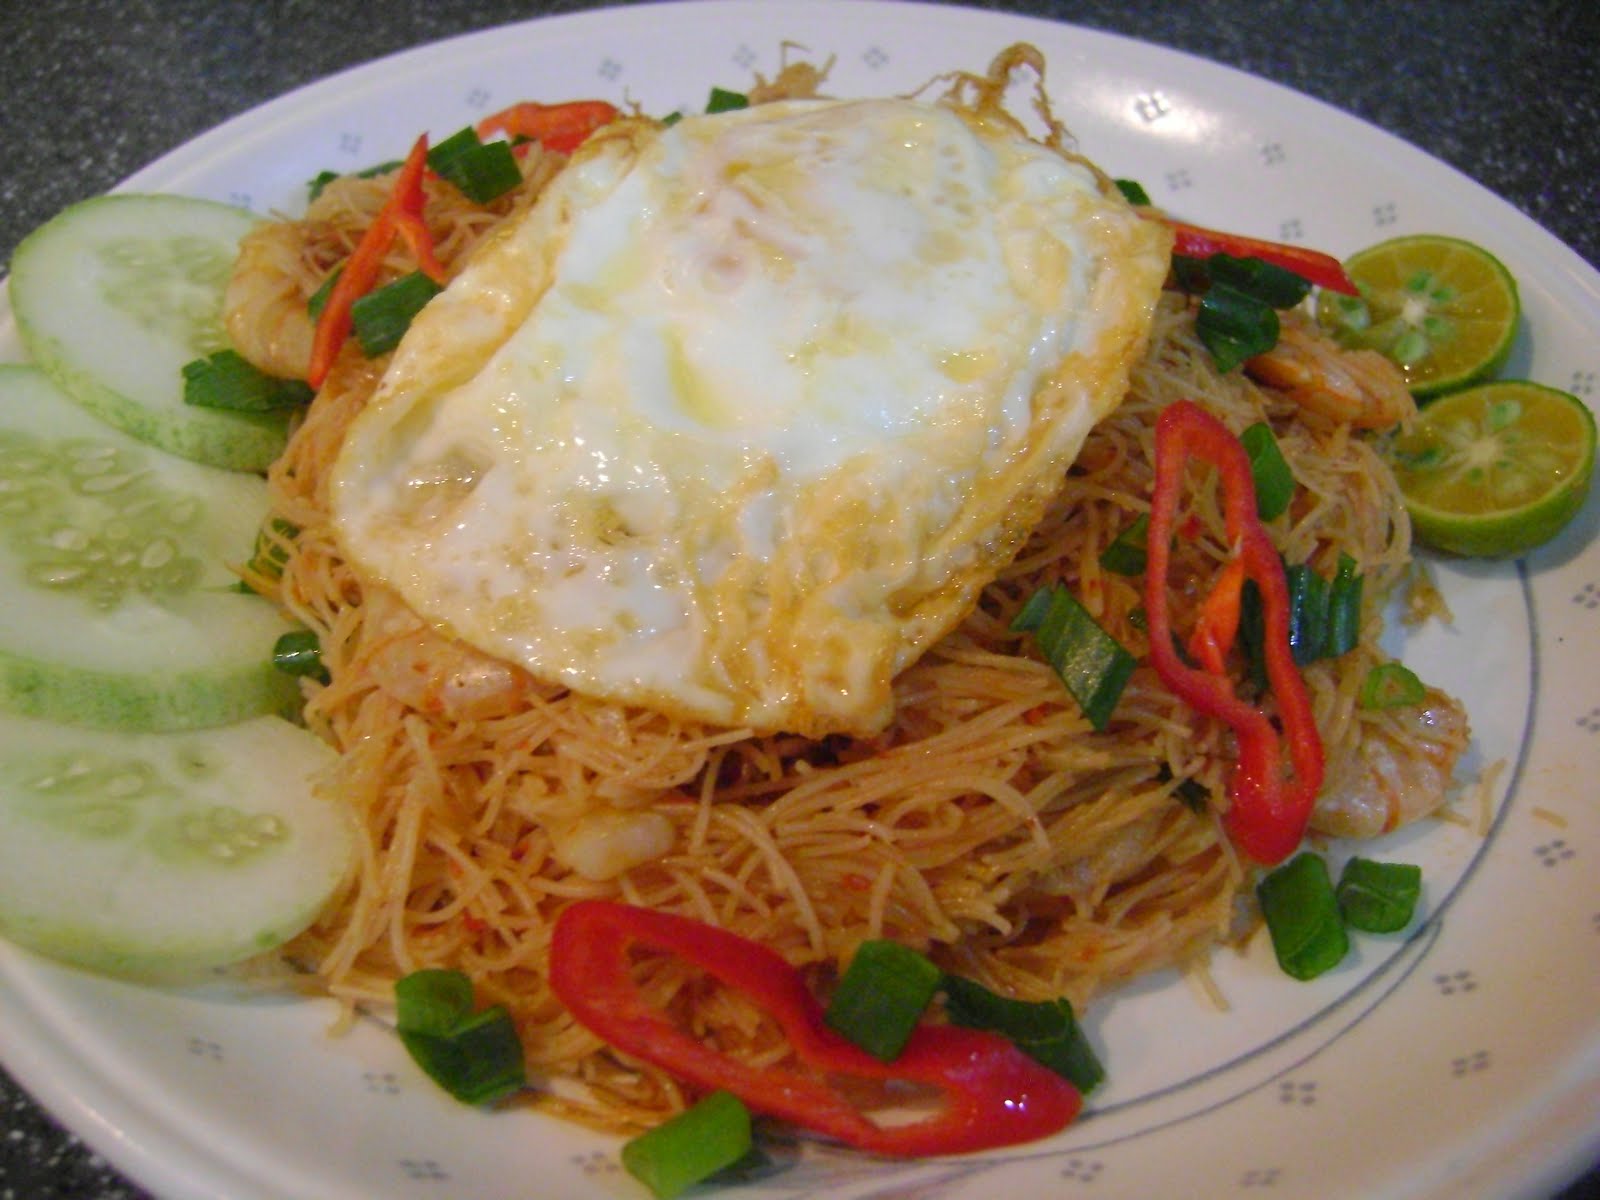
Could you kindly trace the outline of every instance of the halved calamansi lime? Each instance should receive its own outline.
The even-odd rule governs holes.
[[[1338,340],[1348,347],[1376,349],[1399,364],[1414,395],[1421,401],[1490,378],[1505,363],[1516,334],[1521,309],[1516,284],[1510,272],[1488,250],[1461,239],[1427,234],[1396,238],[1362,250],[1345,261],[1345,269],[1360,291],[1358,298],[1323,291],[1317,302],[1317,320]]]
[[[1422,410],[1413,427],[1392,442],[1388,454],[1419,541],[1448,552],[1475,557],[1517,556],[1553,538],[1576,514],[1588,492],[1596,454],[1596,420],[1582,401],[1564,392],[1531,382],[1506,381],[1485,384],[1441,397]]]

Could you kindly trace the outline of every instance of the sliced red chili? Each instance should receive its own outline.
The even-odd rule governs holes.
[[[661,1067],[699,1090],[730,1090],[752,1108],[866,1150],[900,1157],[960,1153],[1036,1140],[1066,1127],[1081,1109],[1081,1096],[1073,1085],[996,1035],[954,1026],[919,1026],[898,1059],[885,1064],[831,1030],[800,973],[771,949],[711,925],[680,916],[608,901],[584,900],[566,908],[554,927],[550,965],[551,987],[576,1020],[619,1051]],[[804,1069],[750,1066],[712,1048],[685,1032],[645,999],[630,974],[628,952],[633,944],[677,955],[754,1000],[783,1030]],[[937,1089],[944,1101],[937,1114],[905,1124],[878,1125],[827,1079],[828,1075],[918,1083]]]
[[[497,133],[534,140],[551,151],[570,154],[598,129],[618,118],[621,112],[606,101],[588,100],[549,105],[529,101],[516,104],[480,120],[475,127],[480,138],[487,138]]]
[[[1282,267],[1318,286],[1347,295],[1358,295],[1358,290],[1338,259],[1321,252],[1302,247],[1247,237],[1168,220],[1175,234],[1172,254],[1203,259],[1221,253],[1237,257],[1253,257]]]
[[[446,273],[436,256],[432,239],[422,219],[424,199],[423,185],[428,142],[425,134],[418,138],[396,177],[389,199],[342,267],[317,322],[307,380],[313,387],[321,387],[352,328],[351,305],[373,289],[391,245],[398,234],[406,243],[424,273],[441,285],[446,281]]]
[[[1233,842],[1249,857],[1268,866],[1283,860],[1300,844],[1324,773],[1324,752],[1304,682],[1294,662],[1289,641],[1289,599],[1282,562],[1258,516],[1248,455],[1236,437],[1215,417],[1190,401],[1177,401],[1162,412],[1156,431],[1155,482],[1148,534],[1145,604],[1152,665],[1168,687],[1198,712],[1223,720],[1234,730],[1239,754],[1229,779],[1230,807],[1223,821]],[[1227,534],[1240,567],[1228,567],[1219,585],[1225,598],[1203,606],[1202,627],[1208,630],[1200,669],[1184,663],[1174,648],[1167,591],[1171,546],[1186,464],[1191,458],[1210,463],[1218,471]],[[1229,571],[1238,570],[1237,584],[1252,580],[1260,592],[1264,631],[1264,661],[1283,736],[1266,712],[1238,697],[1221,661],[1237,629],[1236,600]],[[1284,762],[1281,740],[1288,741],[1289,763]]]
[[[1243,586],[1246,580],[1244,559],[1235,556],[1224,566],[1200,606],[1199,615],[1188,644],[1189,655],[1214,674],[1224,674],[1226,654],[1236,638],[1242,613]]]

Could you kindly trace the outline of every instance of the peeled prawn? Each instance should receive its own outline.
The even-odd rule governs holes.
[[[531,693],[532,678],[520,669],[425,627],[385,639],[367,663],[372,677],[385,692],[419,712],[461,720],[488,719],[508,715],[527,703]]]
[[[260,370],[281,378],[305,379],[308,371],[315,325],[307,309],[308,295],[302,282],[305,274],[301,264],[305,238],[295,223],[275,221],[260,225],[245,236],[224,294],[224,321],[234,349]]]
[[[1413,419],[1417,408],[1398,366],[1374,350],[1342,350],[1314,331],[1305,317],[1289,313],[1281,323],[1278,342],[1273,349],[1248,360],[1243,368],[1254,380],[1280,391],[1305,410],[1364,429],[1386,429]]]
[[[673,823],[662,813],[649,809],[621,809],[608,805],[597,805],[570,824],[553,823],[549,830],[554,858],[584,878],[593,881],[611,880],[638,866],[664,857],[672,851],[677,837]]]
[[[1470,733],[1465,712],[1453,698],[1429,687],[1422,702],[1411,708],[1393,710],[1366,730],[1356,756],[1330,765],[1328,779],[1314,807],[1310,825],[1320,832],[1341,837],[1368,838],[1389,832],[1436,810],[1445,799],[1457,761],[1467,745]]]

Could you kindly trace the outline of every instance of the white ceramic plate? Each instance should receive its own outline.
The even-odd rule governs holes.
[[[1520,565],[1438,567],[1456,621],[1411,638],[1402,651],[1423,676],[1466,699],[1475,727],[1468,771],[1502,761],[1489,836],[1439,822],[1392,838],[1380,853],[1425,865],[1427,920],[1402,937],[1363,937],[1347,964],[1311,985],[1279,975],[1264,946],[1218,957],[1215,974],[1232,1007],[1219,1013],[1176,977],[1157,977],[1092,1010],[1088,1022],[1111,1071],[1088,1116],[1053,1142],[988,1157],[904,1165],[811,1148],[747,1192],[767,1197],[1036,1195],[1261,1197],[1538,1195],[1592,1161],[1600,1141],[1600,812],[1591,789],[1600,772],[1600,556],[1593,503],[1559,541]],[[651,112],[701,105],[711,83],[742,87],[755,69],[773,75],[784,40],[836,58],[829,89],[840,96],[903,92],[952,67],[979,68],[1011,40],[1032,40],[1048,54],[1053,98],[1088,153],[1116,175],[1141,179],[1156,202],[1191,220],[1343,252],[1412,230],[1459,234],[1491,247],[1522,281],[1527,327],[1508,371],[1593,397],[1600,374],[1600,276],[1551,237],[1463,176],[1365,124],[1268,83],[1165,50],[1079,29],[969,10],[810,0],[755,5],[685,4],[586,13],[459,38],[340,74],[228,123],[132,177],[126,187],[189,193],[269,210],[297,210],[313,173],[396,157],[423,128],[439,137],[512,100],[599,96],[640,101]],[[0,1056],[19,1079],[94,1147],[153,1190],[172,1197],[375,1199],[643,1196],[618,1165],[616,1141],[520,1112],[484,1114],[445,1102],[376,1025],[330,1038],[331,1005],[235,991],[162,992],[89,977],[0,946]],[[6,313],[0,358],[22,357]]]

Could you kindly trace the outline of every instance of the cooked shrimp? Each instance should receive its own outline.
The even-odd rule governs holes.
[[[245,236],[224,294],[224,319],[234,349],[257,368],[277,377],[304,379],[309,367],[314,328],[307,306],[310,293],[306,289],[302,259],[306,238],[297,223],[274,221],[260,225]]]
[[[1365,728],[1357,756],[1330,764],[1328,778],[1314,808],[1311,824],[1318,831],[1340,837],[1366,838],[1389,832],[1434,811],[1444,802],[1454,769],[1471,736],[1463,707],[1444,693],[1429,687],[1421,704],[1384,713]]]
[[[607,805],[597,805],[570,824],[553,824],[549,830],[554,858],[584,878],[593,881],[611,880],[638,866],[664,857],[672,851],[676,840],[676,829],[668,817],[653,809],[622,809]]]
[[[383,690],[405,704],[425,714],[445,716],[453,720],[478,720],[507,715],[528,702],[532,679],[516,666],[491,657],[423,626],[385,640],[368,661],[371,675]]]
[[[1399,367],[1375,350],[1341,350],[1315,332],[1304,315],[1290,313],[1283,318],[1276,347],[1245,362],[1245,370],[1254,380],[1280,391],[1305,410],[1364,429],[1387,429],[1412,419],[1417,409]]]
[[[1047,895],[1068,897],[1085,911],[1094,908],[1113,885],[1129,877],[1148,862],[1150,851],[1162,834],[1164,818],[1161,812],[1152,812],[1118,829],[1086,852],[1056,864],[1035,883],[1036,889]]]

